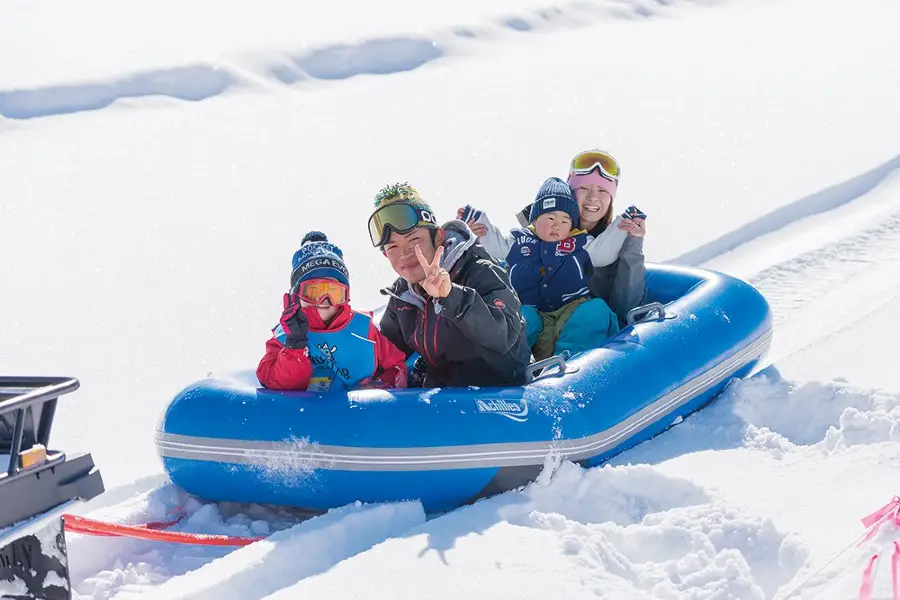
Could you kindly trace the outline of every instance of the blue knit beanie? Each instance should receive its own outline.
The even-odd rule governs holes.
[[[541,215],[549,212],[558,211],[566,212],[572,219],[572,228],[577,227],[580,220],[578,205],[568,184],[560,178],[550,177],[542,184],[531,207],[529,215],[529,222],[532,223]]]
[[[292,271],[290,281],[292,290],[298,282],[311,279],[333,279],[349,287],[349,274],[343,259],[342,251],[336,246],[328,242],[325,234],[318,231],[311,231],[304,236],[299,249],[294,254],[292,260]]]

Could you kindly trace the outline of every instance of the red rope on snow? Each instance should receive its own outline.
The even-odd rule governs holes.
[[[137,525],[125,525],[109,523],[75,515],[65,514],[63,518],[66,530],[75,533],[90,535],[112,537],[126,537],[175,543],[217,546],[246,546],[265,537],[239,537],[233,536],[164,531],[166,527],[173,525],[183,519],[184,515],[173,521],[167,522],[160,521]]]

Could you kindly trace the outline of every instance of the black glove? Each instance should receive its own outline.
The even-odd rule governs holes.
[[[424,387],[426,376],[427,365],[423,357],[419,356],[414,363],[412,371],[408,373],[408,387]]]
[[[303,312],[298,295],[286,293],[283,300],[284,308],[280,323],[286,336],[284,343],[285,347],[292,349],[299,349],[306,348],[308,343],[307,337],[309,324],[306,316]]]

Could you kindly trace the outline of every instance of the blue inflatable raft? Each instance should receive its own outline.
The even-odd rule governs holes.
[[[567,362],[551,359],[533,381],[520,387],[374,390],[333,393],[283,392],[262,389],[254,377],[202,380],[181,391],[169,405],[156,434],[156,446],[171,480],[189,493],[212,500],[278,504],[320,511],[357,501],[376,502],[420,499],[427,512],[442,511],[531,482],[539,473],[551,451],[589,467],[659,433],[715,398],[732,378],[750,375],[771,345],[772,317],[766,300],[749,284],[717,272],[648,264],[647,283],[651,304],[631,312],[629,325],[599,348],[576,356]]]

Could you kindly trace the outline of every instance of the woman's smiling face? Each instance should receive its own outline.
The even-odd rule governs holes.
[[[602,220],[609,210],[612,202],[612,196],[598,184],[586,184],[578,187],[575,191],[575,195],[579,208],[580,226],[585,229],[590,229],[597,223]]]

